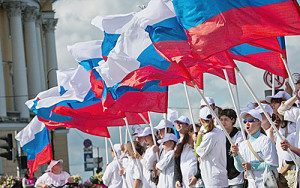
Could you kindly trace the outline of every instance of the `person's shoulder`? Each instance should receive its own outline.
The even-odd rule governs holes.
[[[267,136],[261,133],[259,137],[258,136],[259,142],[260,143],[267,143],[265,144],[269,146],[269,144],[274,144],[274,142]]]
[[[63,172],[62,170],[61,175],[69,177],[70,175],[68,172],[64,171]]]

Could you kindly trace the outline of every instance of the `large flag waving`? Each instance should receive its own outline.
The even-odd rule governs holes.
[[[21,146],[23,150],[27,152],[27,161],[30,172],[30,176],[33,177],[33,173],[38,170],[38,166],[42,165],[52,160],[52,154],[51,147],[48,130],[43,123],[38,120],[36,116],[24,129],[17,134],[15,138],[20,142],[20,146]]]
[[[237,45],[259,39],[271,37],[275,37],[300,34],[300,28],[299,5],[295,0],[267,0],[263,1],[259,0],[220,0],[210,1],[188,0],[173,0],[176,15],[180,23],[186,31],[190,43],[197,53],[202,58],[206,58],[214,54],[231,48]]]

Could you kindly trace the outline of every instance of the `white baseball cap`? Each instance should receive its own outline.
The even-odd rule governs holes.
[[[255,108],[255,103],[251,102],[246,106],[246,108],[241,109],[242,112],[252,110],[250,109],[255,109],[256,107]]]
[[[152,134],[151,128],[150,127],[146,127],[141,134],[138,135],[138,137],[144,137]]]
[[[121,150],[121,145],[119,144],[114,144],[114,146],[113,147],[116,153],[118,158],[121,156],[121,152],[120,148]]]
[[[266,97],[266,101],[269,103],[271,103],[271,99],[274,98],[282,98],[283,100],[287,100],[291,98],[291,97],[287,92],[283,91],[279,91],[278,93],[273,96],[268,96]]]
[[[200,109],[199,114],[199,118],[200,118],[207,121],[211,118],[209,117],[213,117],[212,113],[211,112],[208,107],[204,107]]]
[[[209,105],[214,104],[215,104],[214,99],[211,97],[206,97],[204,98],[208,101]],[[202,98],[200,104],[201,102],[201,106],[206,106],[206,104],[204,100]]]
[[[273,110],[271,106],[267,104],[262,103],[262,105],[266,112],[269,113],[270,116],[274,115],[273,114]],[[259,105],[256,109],[256,111],[257,109],[259,113],[263,113],[263,111],[260,107]]]
[[[138,127],[135,129],[135,133],[134,131],[133,136],[137,136],[143,132],[144,128],[142,127]]]
[[[50,170],[51,171],[53,167],[59,163],[63,164],[63,160],[61,159],[57,161],[56,160],[52,160],[49,165],[48,167]]]
[[[162,119],[156,127],[153,128],[157,130],[164,129],[165,129],[165,122],[166,120],[164,119]],[[173,123],[171,121],[167,120],[167,129],[168,128],[173,128]]]
[[[250,115],[255,118],[261,121],[262,121],[262,117],[260,113],[257,109],[252,109],[246,112],[242,112],[241,115],[242,118],[245,119],[246,115]]]
[[[159,140],[158,141],[159,144],[162,144],[170,140],[175,141],[173,142],[177,142],[178,139],[177,139],[176,135],[175,135],[171,133],[167,133],[164,137],[163,139]]]
[[[190,120],[185,116],[181,116],[173,122],[176,122],[174,123],[178,122],[185,123],[189,125],[190,125]]]

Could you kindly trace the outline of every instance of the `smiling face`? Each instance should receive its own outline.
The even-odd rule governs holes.
[[[57,164],[52,167],[52,173],[56,174],[60,174],[62,172],[63,168],[62,164],[59,162]]]
[[[261,124],[262,123],[252,116],[248,114],[249,115],[246,115],[244,119],[247,120],[247,121],[245,124],[246,132],[251,135],[257,134],[256,133],[259,131]],[[248,120],[252,120],[251,119],[256,121],[250,122]]]
[[[179,122],[178,120],[176,123],[176,129],[180,134],[184,134],[187,130],[188,126],[188,124]]]

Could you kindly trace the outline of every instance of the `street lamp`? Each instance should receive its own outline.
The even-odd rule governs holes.
[[[54,153],[55,155],[54,148],[54,131],[52,130],[50,130],[51,141],[52,155],[54,160],[55,158]],[[57,70],[57,68],[52,68],[48,70],[46,75],[47,81],[47,89],[50,89],[49,84],[49,73],[53,70]]]
[[[50,89],[49,84],[50,80],[49,79],[49,73],[53,70],[58,70],[56,67],[54,68],[52,68],[48,70],[46,75],[47,81],[47,88]]]

